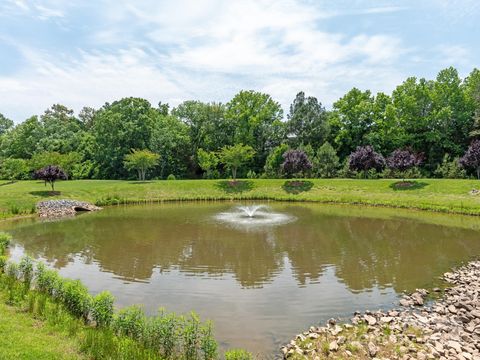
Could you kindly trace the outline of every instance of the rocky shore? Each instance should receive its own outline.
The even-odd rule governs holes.
[[[285,359],[389,359],[437,359],[480,360],[480,261],[473,261],[462,267],[444,274],[443,279],[451,285],[441,294],[441,289],[433,289],[432,292],[438,292],[440,296],[437,301],[427,301],[430,292],[419,288],[412,294],[404,296],[400,301],[400,308],[384,312],[380,311],[374,312],[355,313],[349,324],[337,324],[333,318],[323,327],[312,327],[307,331],[299,335],[287,345],[281,348]]]
[[[61,200],[50,200],[39,202],[36,206],[37,212],[41,218],[56,218],[60,217],[73,216],[77,213],[83,211],[96,211],[101,210],[101,208],[89,203],[80,201],[63,199]]]

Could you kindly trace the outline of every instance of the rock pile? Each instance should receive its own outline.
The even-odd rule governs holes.
[[[55,218],[69,216],[74,216],[77,212],[82,211],[96,211],[101,210],[101,208],[89,203],[73,200],[69,200],[63,199],[61,200],[50,200],[44,201],[37,203],[36,208],[38,213],[40,217],[45,218]]]
[[[453,286],[446,289],[442,298],[424,306],[429,292],[423,289],[419,289],[399,301],[403,308],[384,312],[380,311],[374,312],[355,313],[349,324],[338,325],[332,318],[325,327],[312,327],[307,331],[299,335],[287,345],[282,348],[284,358],[295,359],[325,359],[329,358],[376,359],[439,359],[480,360],[480,260],[468,264],[453,272],[444,273],[443,278]],[[433,289],[435,293],[441,289]]]

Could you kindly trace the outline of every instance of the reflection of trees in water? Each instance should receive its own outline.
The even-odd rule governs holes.
[[[200,215],[198,211],[181,209],[171,212],[127,211],[89,217],[80,217],[75,220],[33,225],[16,228],[14,236],[22,241],[27,253],[44,258],[58,268],[62,268],[76,255],[81,256],[85,262],[97,262],[101,268],[125,279],[149,280],[155,268],[162,272],[178,269],[189,274],[207,274],[212,277],[232,273],[241,285],[247,287],[257,287],[273,280],[283,267],[283,257],[287,256],[291,264],[294,277],[301,286],[310,280],[319,281],[326,266],[334,265],[337,277],[353,291],[392,286],[397,292],[419,284],[427,284],[450,265],[480,252],[479,232],[424,224],[409,220],[385,220],[355,217],[342,217],[318,214],[310,209],[293,206],[287,210],[298,217],[298,221],[266,232],[245,233],[222,226],[198,221]]]
[[[470,253],[479,253],[478,232],[418,223],[413,221],[331,217],[320,217],[308,225],[298,222],[278,238],[281,247],[286,251],[294,269],[294,275],[300,284],[304,284],[307,278],[318,279],[322,272],[322,268],[327,265],[335,265],[336,274],[353,292],[372,288],[376,286],[383,287],[392,286],[397,291],[411,288],[417,284],[428,284],[448,266],[453,263],[468,258]]]

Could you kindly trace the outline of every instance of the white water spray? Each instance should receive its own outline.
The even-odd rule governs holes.
[[[280,213],[271,211],[269,207],[265,205],[252,205],[250,206],[239,206],[228,212],[224,212],[220,213],[215,216],[216,220],[230,225],[237,228],[244,229],[259,229],[288,223],[295,220],[296,218],[287,214]]]

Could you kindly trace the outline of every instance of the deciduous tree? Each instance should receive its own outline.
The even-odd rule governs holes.
[[[47,183],[51,185],[52,191],[55,191],[54,187],[57,180],[65,180],[66,176],[62,169],[60,167],[53,165],[49,165],[45,167],[36,171],[35,170],[34,177],[36,179],[42,180],[46,183],[45,184],[46,187]]]
[[[460,157],[460,164],[465,168],[473,168],[476,173],[478,179],[480,179],[480,140],[474,140],[470,145],[465,153],[461,159]]]
[[[281,166],[283,171],[287,177],[304,177],[312,168],[312,164],[305,152],[301,150],[287,150],[283,155],[284,160]]]
[[[239,144],[223,147],[219,153],[219,158],[221,163],[225,165],[226,167],[232,171],[232,176],[234,181],[236,181],[237,173],[238,168],[239,168],[247,162],[252,159],[255,154],[254,150],[251,146],[247,145]]]
[[[125,167],[129,170],[133,170],[137,171],[138,175],[138,180],[145,181],[147,171],[157,165],[160,155],[159,155],[148,150],[137,150],[133,149],[131,153],[126,155],[124,162]]]
[[[359,146],[349,157],[348,163],[350,169],[358,172],[362,172],[366,178],[366,172],[373,169],[380,171],[385,167],[385,161],[384,157],[380,154],[374,151],[373,147],[369,145],[365,146]]]

